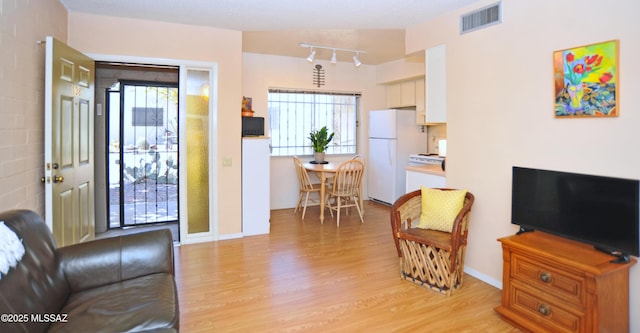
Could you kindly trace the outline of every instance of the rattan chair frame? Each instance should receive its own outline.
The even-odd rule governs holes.
[[[467,192],[464,201],[463,207],[456,217],[451,233],[433,230],[419,229],[412,225],[419,221],[422,208],[421,190],[416,190],[400,197],[391,207],[391,227],[400,263],[401,278],[419,285],[446,295],[450,295],[455,291],[461,288],[464,275],[464,264],[471,207],[475,199],[472,193]],[[445,191],[450,189],[440,189]]]

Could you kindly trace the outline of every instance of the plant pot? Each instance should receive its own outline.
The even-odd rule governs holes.
[[[314,152],[314,160],[316,163],[320,163],[324,162],[325,154],[324,152]]]

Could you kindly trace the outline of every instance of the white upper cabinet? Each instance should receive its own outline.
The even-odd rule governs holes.
[[[434,123],[446,123],[446,49],[445,45],[439,45],[426,50],[425,58],[426,66],[425,70],[426,72],[426,112],[425,123],[429,124]]]

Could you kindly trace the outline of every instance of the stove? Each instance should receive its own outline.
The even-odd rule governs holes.
[[[430,165],[441,165],[445,157],[441,157],[435,154],[413,154],[409,155],[409,166]]]

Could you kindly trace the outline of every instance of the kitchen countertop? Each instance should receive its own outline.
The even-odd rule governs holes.
[[[406,166],[405,169],[407,171],[417,172],[429,174],[446,177],[446,172],[442,170],[441,166],[439,165],[421,165],[419,166]]]

